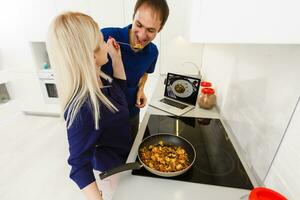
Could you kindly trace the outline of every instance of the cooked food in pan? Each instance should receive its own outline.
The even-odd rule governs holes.
[[[158,145],[151,145],[144,147],[140,149],[140,156],[143,163],[152,169],[162,172],[174,172],[182,170],[186,168],[190,165],[187,152],[182,147],[178,146],[164,144],[161,140]]]

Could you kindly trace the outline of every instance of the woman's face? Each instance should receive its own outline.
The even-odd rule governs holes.
[[[106,43],[103,39],[103,36],[100,32],[99,39],[99,45],[95,51],[94,50],[94,55],[95,63],[96,67],[100,67],[107,63],[108,61],[108,47]]]

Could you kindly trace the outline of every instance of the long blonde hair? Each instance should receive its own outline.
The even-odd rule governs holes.
[[[90,102],[91,107],[93,114],[96,129],[99,129],[100,108],[99,104],[102,103],[112,111],[117,111],[117,109],[106,97],[101,91],[98,81],[99,75],[106,79],[110,79],[107,75],[100,71],[100,74],[96,69],[94,58],[94,52],[101,47],[99,47],[100,29],[96,22],[89,16],[82,13],[74,12],[66,12],[56,17],[51,24],[48,32],[47,49],[51,64],[54,70],[54,74],[61,105],[66,116],[67,127],[69,128],[72,124],[79,110],[86,101]]]

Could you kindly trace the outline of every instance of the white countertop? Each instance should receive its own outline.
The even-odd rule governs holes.
[[[249,193],[249,190],[239,189],[227,187],[208,185],[207,184],[191,183],[182,181],[170,180],[132,175],[130,170],[114,175],[118,180],[118,184],[113,196],[113,200],[137,200],[141,199],[146,200],[160,199],[167,200],[197,200],[201,199],[206,200],[240,200],[241,197]],[[150,114],[167,115],[171,115],[167,113],[149,106],[146,114],[141,123],[139,131],[128,158],[127,162],[134,162],[136,158],[138,147],[142,140],[143,136]],[[219,114],[215,108],[211,110],[206,110],[202,109],[197,105],[195,109],[182,116],[195,117],[219,118]],[[164,75],[159,80],[154,94],[153,95],[152,99],[156,98],[159,95],[163,95],[163,84]]]

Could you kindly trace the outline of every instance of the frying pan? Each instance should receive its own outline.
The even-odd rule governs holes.
[[[194,148],[193,145],[184,138],[179,136],[173,135],[174,134],[160,133],[162,134],[158,134],[152,135],[144,139],[141,143],[138,148],[138,160],[137,162],[129,163],[122,165],[100,174],[100,179],[103,179],[117,173],[124,171],[136,169],[141,169],[139,168],[143,167],[150,172],[156,175],[164,177],[172,177],[180,175],[184,173],[192,166],[194,162],[196,157],[196,153]],[[158,145],[161,140],[164,144],[174,146],[179,146],[183,148],[187,152],[189,161],[190,162],[189,166],[184,169],[178,171],[172,172],[163,172],[153,169],[149,167],[141,160],[140,151],[143,147],[147,147],[150,145]]]

